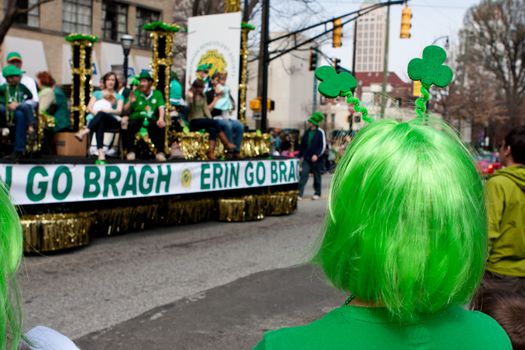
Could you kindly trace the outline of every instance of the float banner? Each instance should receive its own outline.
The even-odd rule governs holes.
[[[47,165],[26,165],[0,164],[0,179],[4,181],[15,205],[25,205],[119,199],[145,197],[175,195],[271,186],[297,183],[299,179],[298,159],[286,159],[284,160],[264,160],[242,161],[134,164],[82,165],[63,164]]]
[[[230,95],[234,102],[232,115],[237,115],[239,74],[240,66],[241,24],[242,18],[240,12],[193,17],[188,18],[186,81],[188,88],[197,77],[197,69],[199,65],[207,64],[211,66],[209,73],[210,78],[216,72],[227,73],[226,87],[229,88]]]

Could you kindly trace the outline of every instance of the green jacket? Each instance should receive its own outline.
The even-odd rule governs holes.
[[[489,221],[489,238],[490,250],[486,270],[503,275],[525,277],[525,166],[515,165],[497,171],[487,182],[486,186],[487,206]]]
[[[130,119],[135,120],[139,120],[148,117],[153,120],[158,120],[159,114],[159,109],[164,107],[165,102],[163,96],[161,92],[157,90],[151,90],[149,95],[145,96],[142,92],[137,89],[134,92],[136,99],[130,106],[130,113],[131,111]]]
[[[19,83],[15,86],[11,86],[6,83],[0,86],[0,104],[5,106],[12,102],[23,102],[27,100],[31,100],[33,96],[29,89],[24,85]]]

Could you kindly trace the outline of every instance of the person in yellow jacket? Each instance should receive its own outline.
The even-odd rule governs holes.
[[[496,172],[487,182],[486,187],[487,210],[489,222],[489,254],[486,266],[486,271],[481,287],[485,289],[496,288],[517,292],[525,297],[525,127],[521,127],[511,131],[505,138],[500,149],[501,161],[506,167]]]

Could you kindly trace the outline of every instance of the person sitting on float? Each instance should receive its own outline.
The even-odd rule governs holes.
[[[68,104],[67,98],[62,90],[57,86],[55,81],[51,74],[45,70],[37,74],[37,83],[39,90],[39,111],[40,115],[44,115],[49,118],[52,118],[54,126],[52,131],[57,132],[70,128],[70,122]]]
[[[208,107],[214,120],[216,120],[224,131],[229,141],[235,144],[235,148],[232,156],[235,158],[240,158],[240,153],[244,130],[244,126],[232,113],[234,108],[233,101],[229,89],[226,85],[227,74],[217,72],[213,74],[211,81],[213,89],[206,92]]]
[[[190,130],[195,131],[204,130],[209,133],[209,139],[208,158],[212,160],[216,159],[215,153],[216,139],[219,138],[229,153],[233,153],[235,149],[235,145],[230,142],[217,120],[212,119],[204,92],[205,83],[200,79],[196,79],[193,83],[191,89],[187,92],[187,97],[189,108],[188,121],[189,119]]]
[[[102,90],[94,92],[88,104],[87,109],[89,113],[87,117],[88,125],[74,135],[81,142],[86,135],[90,133],[95,133],[98,155],[97,164],[104,164],[106,157],[106,151],[104,147],[104,133],[109,130],[120,129],[122,120],[121,114],[123,110],[124,98],[117,92],[118,88],[118,82],[116,74],[112,72],[107,72],[101,79]]]
[[[6,60],[8,64],[13,65],[19,69],[22,73],[20,83],[25,86],[31,91],[32,97],[30,101],[28,101],[32,106],[35,111],[37,106],[39,102],[39,98],[36,81],[22,70],[23,62],[21,54],[13,51],[8,53]]]
[[[24,154],[27,141],[27,135],[34,133],[35,118],[31,101],[33,97],[31,91],[24,85],[20,83],[22,72],[18,68],[13,65],[6,65],[2,71],[4,76],[7,80],[7,83],[0,86],[0,128],[2,128],[2,135],[5,136],[9,135],[9,131],[8,126],[13,122],[15,127],[15,140],[14,151],[7,158],[13,160],[18,160]]]
[[[166,122],[165,121],[165,103],[163,94],[159,91],[152,88],[153,80],[149,72],[144,70],[139,74],[139,87],[130,96],[130,117],[128,126],[128,130],[124,138],[124,145],[127,151],[127,160],[136,160],[135,145],[135,137],[141,128],[145,127],[155,147],[157,152],[155,157],[157,161],[163,162],[167,160],[164,153],[165,133]]]
[[[476,170],[474,158],[455,132],[445,122],[426,113],[430,84],[445,87],[453,77],[451,69],[441,64],[447,56],[442,48],[431,46],[425,49],[423,56],[425,60],[411,61],[408,75],[414,80],[422,80],[423,96],[417,102],[417,118],[404,123],[391,119],[372,120],[350,91],[358,86],[355,78],[346,72],[338,73],[331,66],[319,67],[315,76],[322,81],[318,90],[328,98],[342,97],[355,106],[368,124],[356,136],[338,166],[332,183],[326,216],[315,260],[334,287],[350,295],[344,304],[310,324],[266,333],[256,350],[273,349],[301,350],[328,349],[487,349],[512,350],[509,337],[495,320],[484,314],[465,309],[480,283],[487,255],[487,221],[482,180]]]

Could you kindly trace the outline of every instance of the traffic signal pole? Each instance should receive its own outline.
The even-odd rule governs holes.
[[[268,98],[268,77],[269,55],[269,22],[270,0],[262,0],[262,15],[261,38],[261,58],[259,64],[259,86],[258,96],[261,96],[261,115],[259,128],[265,133],[267,130],[267,112],[268,108],[267,104]]]
[[[387,6],[386,28],[385,33],[385,43],[384,54],[383,77],[382,89],[381,100],[381,107],[380,118],[385,118],[385,112],[387,100],[386,89],[387,91],[388,77],[389,74],[388,69],[389,43],[389,34],[390,12],[390,6]]]

